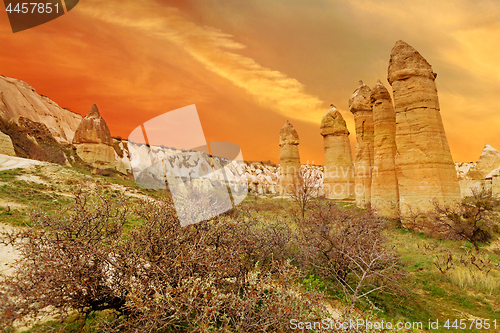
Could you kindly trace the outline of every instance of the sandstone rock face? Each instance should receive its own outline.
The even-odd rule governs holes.
[[[0,132],[0,154],[8,155],[12,156],[16,156],[12,141],[10,137],[2,132]]]
[[[485,145],[477,162],[464,163],[464,162],[455,164],[459,181],[461,197],[462,198],[473,195],[473,192],[481,191],[482,189],[491,190],[496,193],[500,193],[498,186],[498,179],[496,179],[500,172],[500,152],[499,152],[489,144],[485,144]]]
[[[132,172],[131,167],[129,151],[128,146],[128,141],[122,140],[113,139],[113,145],[118,148],[115,151],[115,166],[116,170],[124,174],[128,174]]]
[[[47,97],[38,94],[33,87],[20,80],[0,76],[0,118],[6,121],[13,121],[19,125],[19,117],[24,117],[32,121],[44,124],[50,131],[52,135],[59,143],[68,144],[72,142],[73,136],[82,118],[80,115],[72,112],[59,106]]]
[[[98,144],[113,145],[113,143],[109,128],[104,120],[101,116],[96,105],[94,104],[89,111],[87,115],[83,118],[76,131],[73,140],[73,144],[91,143]]]
[[[470,169],[467,173],[466,176],[472,179],[485,179],[488,174],[492,171],[500,167],[500,152],[487,143],[486,143],[478,160]]]
[[[396,144],[395,140],[396,130],[396,117],[389,92],[379,80],[371,92],[371,101],[373,113],[374,129],[374,160],[372,176],[371,197],[371,203],[372,207],[378,215],[390,218],[397,218],[399,215],[399,201],[398,184],[395,167]]]
[[[83,118],[74,135],[73,144],[76,148],[77,154],[82,160],[96,168],[104,169],[111,168],[115,168],[116,161],[112,138],[108,126],[102,117],[101,117],[96,105],[94,104],[89,111],[87,115]]]
[[[323,193],[327,198],[340,200],[351,199],[354,197],[354,169],[350,144],[349,139],[349,132],[347,129],[346,123],[341,114],[332,104],[331,107],[323,117],[321,122],[320,131],[324,141],[325,159],[323,185]]]
[[[300,159],[298,147],[299,141],[298,135],[296,131],[289,121],[287,122],[280,131],[279,139],[280,153],[280,173],[281,171],[280,183],[281,191],[286,194],[294,191],[294,187],[296,183],[297,176],[300,170]]]
[[[92,144],[84,143],[74,145],[76,148],[76,152],[79,157],[85,162],[96,168],[103,169],[111,169],[115,168],[115,152],[112,146],[101,144]]]
[[[131,168],[135,175],[138,176],[140,182],[144,182],[153,188],[161,188],[161,184],[164,182],[161,178],[164,166],[168,166],[168,173],[173,177],[181,178],[185,182],[195,183],[205,189],[214,188],[213,179],[199,179],[201,175],[205,175],[211,165],[215,167],[223,164],[227,165],[227,162],[220,162],[222,158],[212,157],[200,152],[194,152],[182,151],[171,148],[165,148],[153,146],[148,148],[146,145],[129,144],[129,153],[131,157]],[[225,170],[226,176],[229,182],[234,182],[242,177],[246,178],[249,191],[260,195],[280,195],[280,189],[279,182],[281,173],[279,165],[268,162],[245,161],[243,171],[231,165]],[[323,183],[323,166],[311,165],[301,165],[300,170],[306,175],[311,174],[315,180],[315,184],[321,188]],[[151,156],[153,156],[153,160],[151,163]],[[161,164],[159,161],[165,161]]]
[[[413,211],[418,210],[424,212],[433,210],[432,199],[442,203],[450,203],[460,199],[460,190],[451,154],[445,133],[441,117],[435,80],[436,76],[431,66],[414,48],[402,41],[398,41],[392,49],[388,71],[388,80],[392,87],[396,114],[396,140],[397,152],[395,160],[399,186],[400,208],[402,217],[411,215]]]
[[[354,115],[356,133],[355,160],[355,193],[357,206],[363,208],[369,207],[371,203],[371,185],[372,179],[371,175],[374,158],[374,128],[372,108],[370,100],[371,89],[361,81],[358,86],[350,98],[349,103],[350,110]]]
[[[493,170],[487,175],[486,175],[484,187],[487,190],[491,190],[491,192],[492,196],[496,198],[500,198],[500,167]]]

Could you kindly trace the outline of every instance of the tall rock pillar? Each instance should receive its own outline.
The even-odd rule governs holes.
[[[370,97],[371,89],[361,81],[350,98],[349,103],[350,110],[354,115],[356,134],[355,159],[355,187],[354,187],[357,207],[364,208],[370,207],[371,197],[372,168],[374,159],[373,151],[374,139],[374,129],[372,109],[370,102]]]
[[[299,139],[297,132],[288,120],[281,130],[279,135],[280,157],[280,169],[281,175],[280,179],[281,193],[284,194],[293,192],[300,169],[300,159],[298,147]]]
[[[350,144],[349,139],[349,132],[347,128],[346,123],[339,111],[332,104],[331,107],[323,117],[321,122],[320,133],[323,137],[325,156],[323,186],[323,193],[330,199],[337,199],[342,200],[354,198],[354,169]]]
[[[388,80],[392,87],[396,116],[396,140],[397,152],[395,160],[398,181],[399,185],[400,209],[402,217],[407,217],[417,212],[428,212],[434,209],[432,202],[434,199],[443,204],[451,203],[460,199],[460,190],[454,165],[442,122],[436,86],[434,81],[437,75],[433,71],[431,66],[413,47],[402,41],[398,41],[392,49],[390,59],[388,71]]]
[[[399,215],[399,204],[398,184],[395,167],[396,144],[395,140],[396,130],[396,118],[390,94],[383,84],[379,80],[371,92],[370,98],[373,112],[374,130],[374,161],[372,173],[371,202],[372,207],[378,215],[390,218],[397,218]]]

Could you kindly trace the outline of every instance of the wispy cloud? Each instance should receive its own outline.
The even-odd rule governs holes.
[[[228,80],[254,97],[260,105],[291,118],[311,122],[317,122],[325,112],[324,102],[315,96],[307,93],[303,84],[281,72],[264,67],[251,58],[241,55],[235,52],[246,47],[243,44],[236,42],[232,36],[214,28],[197,25],[184,16],[175,8],[165,7],[155,3],[140,3],[136,1],[108,1],[104,3],[95,0],[88,1],[86,6],[82,6],[81,10],[86,14],[110,23],[138,30],[167,40],[177,45],[202,64],[209,70]]]

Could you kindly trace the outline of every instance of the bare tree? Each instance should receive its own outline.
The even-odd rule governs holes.
[[[311,169],[301,167],[294,180],[292,188],[288,193],[290,197],[294,200],[299,207],[303,221],[305,218],[305,213],[312,200],[316,199],[318,197],[321,187],[321,179],[318,178]]]

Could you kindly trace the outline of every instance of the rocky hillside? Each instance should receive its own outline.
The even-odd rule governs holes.
[[[69,144],[71,143],[75,132],[83,117],[78,114],[61,107],[56,103],[47,97],[37,93],[33,87],[21,80],[0,76],[0,118],[5,122],[11,121],[21,126],[21,119],[24,118],[45,125],[52,136],[58,143]]]

